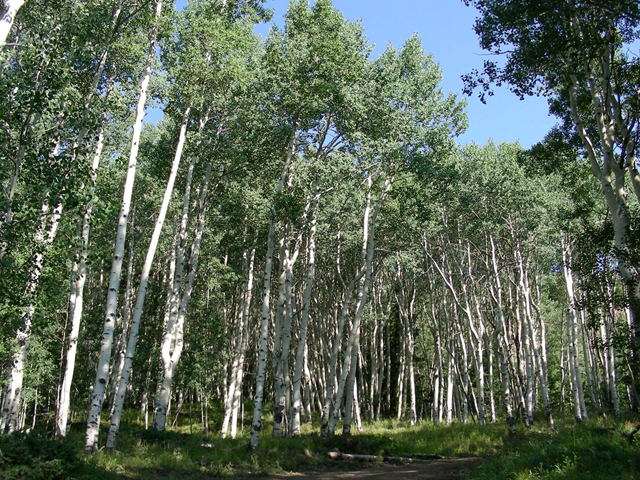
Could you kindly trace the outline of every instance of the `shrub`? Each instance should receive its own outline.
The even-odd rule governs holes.
[[[0,437],[0,479],[4,480],[23,479],[64,479],[69,478],[70,474],[78,470],[82,465],[74,449],[55,440],[47,438],[36,433],[25,434],[21,433],[15,433]]]

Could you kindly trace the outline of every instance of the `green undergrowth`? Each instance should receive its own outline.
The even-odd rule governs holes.
[[[511,480],[538,479],[553,480],[568,479],[619,480],[640,478],[640,433],[629,441],[629,434],[640,420],[636,415],[625,419],[616,421],[600,418],[592,418],[578,426],[573,419],[568,417],[557,419],[553,428],[540,424],[527,429],[521,426],[514,439],[505,439],[504,446],[499,453],[480,463],[472,477],[479,480]]]
[[[122,423],[116,448],[110,451],[102,450],[94,455],[87,455],[82,452],[85,425],[75,424],[66,442],[77,446],[78,454],[96,477],[101,478],[96,472],[102,472],[103,478],[167,479],[236,477],[237,478],[303,472],[359,469],[377,464],[330,459],[326,452],[333,451],[356,454],[402,456],[408,453],[435,453],[447,456],[492,455],[502,448],[504,429],[496,425],[489,425],[483,428],[472,425],[435,426],[427,421],[411,427],[407,421],[388,420],[365,423],[363,432],[347,436],[339,434],[324,440],[319,436],[320,422],[316,416],[311,424],[303,424],[302,433],[299,437],[272,438],[272,417],[266,416],[258,450],[253,452],[247,450],[249,428],[247,419],[237,439],[221,439],[217,433],[221,427],[212,421],[209,438],[204,436],[198,418],[184,416],[177,427],[164,432],[145,431],[138,423],[133,411]],[[100,437],[103,442],[106,435],[106,423]],[[335,432],[341,432],[342,426],[339,422]],[[217,414],[210,414],[210,418],[217,418]]]
[[[461,457],[480,456],[485,458],[471,475],[476,479],[548,479],[573,478],[632,479],[640,472],[640,447],[637,442],[628,443],[627,436],[639,419],[630,418],[620,421],[593,419],[579,426],[569,419],[558,419],[554,429],[537,423],[528,429],[519,424],[517,438],[509,438],[504,424],[491,424],[481,427],[474,424],[434,425],[427,421],[414,426],[394,420],[366,423],[363,432],[349,436],[337,435],[324,440],[318,436],[319,420],[315,416],[312,424],[305,424],[299,437],[273,438],[271,428],[272,418],[265,418],[258,451],[247,451],[248,433],[247,418],[240,436],[235,439],[221,439],[218,433],[220,426],[212,421],[209,438],[204,436],[197,415],[181,417],[177,427],[159,433],[144,429],[138,422],[136,412],[126,412],[115,449],[88,455],[83,452],[84,424],[74,424],[69,435],[62,443],[37,434],[0,437],[0,479],[68,478],[73,479],[183,479],[242,478],[286,473],[357,469],[377,464],[330,459],[326,453],[330,451],[357,454],[401,456],[414,453],[422,453]],[[106,422],[100,436],[102,445],[106,436]],[[209,418],[218,418],[215,411]],[[336,432],[342,431],[339,423]]]

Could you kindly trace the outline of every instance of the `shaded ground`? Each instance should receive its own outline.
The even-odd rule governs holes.
[[[310,473],[263,477],[253,480],[270,480],[277,479],[300,480],[329,480],[350,479],[357,480],[361,479],[368,480],[400,480],[404,479],[427,480],[456,480],[467,477],[481,459],[480,457],[470,457],[466,458],[443,459],[425,463],[415,463],[408,465],[396,465],[384,464],[378,467],[364,468],[357,470]]]

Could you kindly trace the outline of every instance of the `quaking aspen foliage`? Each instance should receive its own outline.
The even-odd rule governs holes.
[[[87,453],[116,447],[120,425],[135,421],[154,431],[171,430],[184,410],[199,411],[204,434],[246,438],[248,450],[256,450],[267,431],[277,437],[301,435],[306,422],[323,437],[357,434],[366,419],[394,418],[408,422],[503,424],[509,436],[568,411],[578,422],[640,408],[637,380],[640,370],[640,216],[638,56],[630,51],[639,33],[640,10],[636,1],[465,1],[480,13],[475,27],[482,48],[505,58],[465,77],[466,91],[488,96],[493,84],[508,84],[517,96],[544,94],[560,124],[531,148],[488,140],[485,145],[455,143],[468,126],[464,98],[441,88],[443,71],[417,33],[373,58],[363,25],[346,19],[330,0],[291,0],[281,29],[274,25],[264,39],[253,28],[270,20],[271,12],[261,0],[190,0],[181,12],[167,0],[4,1],[0,40],[0,435],[42,426],[62,438],[82,422]],[[163,113],[156,123],[144,121],[149,107]]]

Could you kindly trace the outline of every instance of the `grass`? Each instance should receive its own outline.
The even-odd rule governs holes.
[[[474,473],[476,479],[506,480],[543,479],[547,480],[566,479],[582,479],[619,480],[640,478],[640,445],[636,437],[633,442],[628,442],[628,435],[640,419],[636,416],[618,421],[604,419],[600,417],[591,419],[578,426],[573,419],[568,417],[556,420],[555,429],[538,423],[529,429],[520,428],[518,437],[505,442],[498,454],[480,464]]]
[[[211,438],[205,437],[197,420],[184,415],[176,428],[160,433],[145,431],[138,422],[136,412],[130,411],[123,420],[116,448],[88,455],[83,452],[84,424],[74,424],[61,450],[59,443],[39,437],[41,442],[50,442],[50,446],[39,450],[52,452],[49,458],[22,464],[18,470],[12,470],[0,462],[0,479],[10,478],[143,479],[204,479],[226,477],[246,477],[299,472],[341,470],[364,467],[363,463],[330,460],[325,452],[336,449],[346,453],[401,456],[408,453],[435,453],[447,456],[481,456],[486,458],[473,473],[474,479],[559,479],[569,478],[600,479],[627,479],[640,478],[640,444],[627,442],[627,436],[640,419],[631,417],[620,421],[593,419],[576,426],[571,418],[557,419],[554,429],[538,423],[527,429],[519,423],[517,438],[509,438],[504,424],[492,424],[481,427],[474,424],[434,425],[426,421],[414,426],[394,420],[366,423],[364,433],[347,436],[337,435],[324,441],[319,435],[319,419],[314,417],[313,425],[305,424],[301,436],[273,439],[270,426],[273,419],[265,418],[258,451],[250,453],[244,446],[248,441],[248,428],[246,423],[242,435],[235,439],[222,439],[217,435],[220,425],[211,424]],[[0,449],[8,460],[12,460],[11,451],[0,445]],[[41,465],[47,466],[49,473],[37,474]],[[210,418],[222,418],[217,411],[211,413]],[[53,470],[61,472],[59,478],[51,475]],[[106,436],[106,429],[100,433],[101,442]],[[29,451],[24,445],[15,451]],[[56,464],[55,456],[64,456]]]

